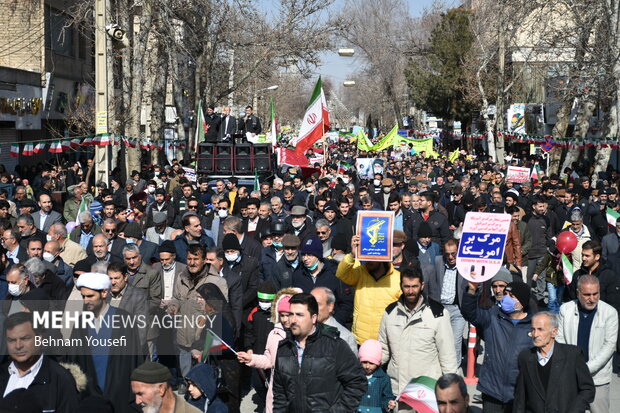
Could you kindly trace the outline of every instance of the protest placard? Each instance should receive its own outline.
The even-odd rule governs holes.
[[[394,211],[358,211],[357,220],[357,233],[360,237],[360,241],[357,253],[357,258],[361,261],[385,261],[392,262],[393,232]]]

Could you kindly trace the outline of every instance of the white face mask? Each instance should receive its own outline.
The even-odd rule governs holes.
[[[48,252],[44,252],[42,257],[43,257],[44,260],[48,262],[53,262],[55,258],[55,256]]]
[[[152,194],[153,193],[155,192],[156,188],[154,187],[148,187],[148,192]]]
[[[155,171],[154,174],[154,176],[159,176],[160,175],[160,171]]]
[[[233,253],[235,254],[225,254],[225,257],[227,261],[233,263],[231,262],[236,262],[239,258],[239,254],[237,253]]]
[[[379,186],[381,184],[380,180],[376,179],[374,179],[373,182],[374,186]]]
[[[350,182],[350,178],[348,177],[343,177],[342,180],[344,184],[348,184]]]
[[[228,214],[228,211],[226,210],[218,210],[218,216],[221,218],[226,218]]]
[[[46,238],[47,242],[49,242],[53,241],[52,237],[48,234],[47,233]]]
[[[313,187],[306,187],[306,191],[310,193],[313,192]]]
[[[260,309],[264,311],[266,311],[270,309],[272,304],[271,302],[259,302],[258,304]]]
[[[8,287],[8,291],[10,295],[17,297],[21,295],[22,295],[21,289],[19,284],[9,284]]]

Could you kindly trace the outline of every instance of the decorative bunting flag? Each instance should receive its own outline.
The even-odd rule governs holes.
[[[65,140],[61,142],[61,147],[63,151],[67,151],[71,149],[71,141],[69,140]]]
[[[61,141],[53,141],[50,146],[49,152],[52,153],[62,153],[62,148],[60,142]]]
[[[70,143],[71,147],[75,149],[79,147],[82,143],[81,139],[77,138],[75,138],[70,141]]]
[[[93,144],[93,138],[92,136],[88,136],[82,141],[82,145],[85,146],[89,146]]]
[[[29,142],[28,142],[24,144],[23,155],[26,156],[33,156],[34,152],[34,147],[33,143]]]
[[[11,145],[10,154],[11,157],[19,157],[20,150],[19,148],[19,144],[16,143]]]
[[[34,148],[34,152],[35,154],[39,154],[39,153],[43,152],[44,148],[45,148],[45,144],[43,142],[39,142]]]

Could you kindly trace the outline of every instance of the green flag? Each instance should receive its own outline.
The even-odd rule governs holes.
[[[387,134],[375,145],[371,149],[371,151],[380,151],[391,146],[395,144],[396,140],[398,137],[398,124],[396,124],[391,131]]]
[[[357,148],[362,151],[370,151],[372,146],[372,145],[364,131],[360,129],[357,136]]]
[[[196,144],[204,141],[205,132],[207,128],[207,126],[202,108],[202,100],[200,100],[197,111],[197,122],[196,127],[195,140]]]
[[[256,191],[258,191],[260,188],[259,178],[258,173],[256,168],[254,171],[255,172],[254,179],[254,186],[253,190]]]

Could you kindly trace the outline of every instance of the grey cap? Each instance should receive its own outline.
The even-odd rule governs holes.
[[[153,215],[153,222],[155,225],[159,225],[164,223],[167,219],[167,214],[163,212],[155,212]]]
[[[296,205],[298,206],[293,206],[291,210],[291,216],[305,216],[306,214],[306,208],[303,206]]]
[[[491,279],[491,284],[492,284],[497,281],[502,281],[507,283],[508,284],[513,282],[513,277],[509,270],[504,267],[501,267],[497,274]]]

